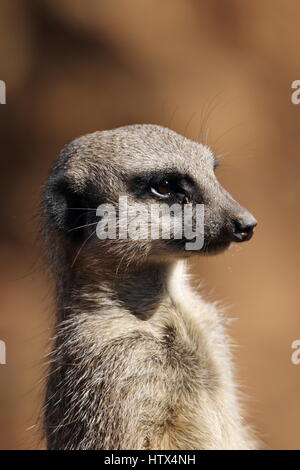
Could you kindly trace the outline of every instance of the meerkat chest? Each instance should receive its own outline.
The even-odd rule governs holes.
[[[212,449],[248,448],[246,432],[242,424],[236,395],[232,377],[230,352],[220,313],[213,305],[207,304],[195,296],[193,292],[187,290],[188,297],[175,296],[170,298],[162,315],[162,330],[167,352],[165,360],[165,368],[169,371],[170,385],[173,390],[173,401],[171,398],[170,408],[176,410],[171,432],[167,436],[175,446],[189,448]],[[184,443],[175,441],[182,435],[189,439]]]

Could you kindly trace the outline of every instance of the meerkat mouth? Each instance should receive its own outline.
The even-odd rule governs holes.
[[[217,241],[205,242],[202,248],[198,250],[191,251],[185,249],[186,244],[189,240],[183,238],[181,239],[174,239],[168,242],[168,246],[176,250],[181,251],[187,255],[212,255],[220,253],[226,250],[231,245],[232,241],[230,240]]]

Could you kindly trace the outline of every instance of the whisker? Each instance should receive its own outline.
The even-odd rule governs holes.
[[[235,130],[243,124],[239,123],[232,126],[226,130],[215,140],[213,144],[214,146],[215,147],[219,141],[225,137],[228,134],[234,130]]]
[[[71,207],[66,209],[69,210],[86,210],[95,211],[98,209],[94,208],[88,208],[84,207],[82,208],[74,207],[76,208]]]
[[[217,161],[223,160],[222,159],[230,154],[230,152],[224,152],[220,154],[216,154],[215,157]]]
[[[174,111],[169,122],[168,128],[169,127],[171,130],[172,128],[172,124],[174,120],[175,116],[176,115],[179,108],[179,106],[177,106]]]
[[[73,267],[81,252],[84,247],[91,237],[96,234],[96,231],[95,231],[91,233],[83,243],[77,253],[72,263],[71,267]]]
[[[205,103],[202,109],[200,119],[201,117],[201,122],[200,129],[197,136],[197,140],[204,141],[206,146],[207,144],[208,146],[208,134],[207,130],[209,122],[213,115],[213,114],[217,108],[223,106],[219,103],[219,99],[223,92],[221,91],[215,94],[212,98]]]
[[[69,232],[82,228],[92,226],[98,224],[98,222],[94,222],[92,223],[83,225],[75,227],[67,231]]]
[[[186,135],[186,133],[188,129],[189,126],[198,113],[198,111],[194,111],[196,112],[193,112],[191,116],[187,122],[186,126],[185,126],[183,134]]]
[[[207,147],[208,144],[208,138],[210,129],[207,127],[205,135],[204,142]]]

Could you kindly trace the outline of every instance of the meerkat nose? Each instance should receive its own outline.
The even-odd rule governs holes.
[[[257,224],[257,220],[248,212],[246,212],[236,217],[232,218],[231,223],[233,239],[237,242],[241,242],[245,241],[250,240],[253,235],[253,231]]]

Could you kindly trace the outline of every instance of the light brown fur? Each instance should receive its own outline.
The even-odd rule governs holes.
[[[56,188],[67,175],[78,192],[86,193],[86,181],[99,184],[99,199],[114,200],[115,195],[128,192],[116,175],[137,172],[142,168],[148,171],[159,166],[165,171],[171,166],[199,178],[199,164],[194,159],[199,157],[203,170],[201,177],[206,188],[207,220],[206,235],[217,240],[224,223],[214,207],[222,206],[222,213],[228,213],[237,203],[215,183],[209,166],[213,157],[209,149],[157,126],[134,126],[84,137],[69,146],[61,155],[46,188],[44,198],[45,230],[50,261],[57,286],[58,317],[55,342],[45,404],[45,425],[49,449],[253,449],[257,445],[242,418],[232,371],[230,349],[224,325],[224,317],[216,306],[204,302],[190,287],[187,278],[184,258],[189,255],[183,251],[171,248],[160,241],[153,243],[137,241],[100,241],[87,232],[83,241],[70,240],[57,212],[63,199],[56,200]],[[191,157],[188,163],[181,157],[188,151]],[[99,182],[95,174],[99,171],[103,179]],[[166,156],[164,161],[157,159],[159,154]],[[237,205],[236,213],[243,209]],[[66,191],[65,186],[59,196]]]

